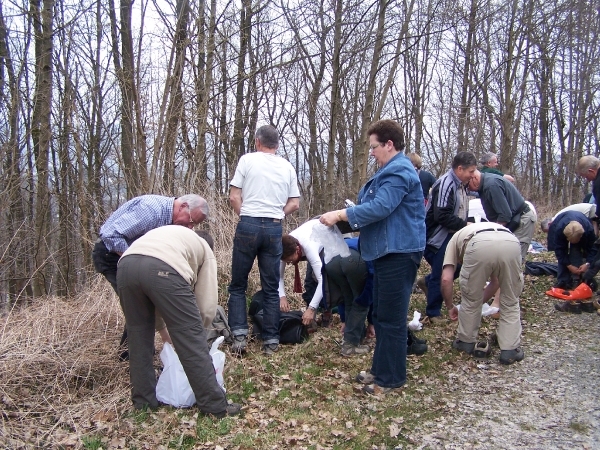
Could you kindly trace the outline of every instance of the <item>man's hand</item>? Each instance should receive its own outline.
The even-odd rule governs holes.
[[[365,337],[368,339],[371,339],[376,337],[375,329],[373,324],[368,324]]]
[[[448,310],[448,313],[451,320],[454,321],[458,320],[458,309],[457,307],[453,305],[451,309]]]
[[[163,342],[163,343],[167,343],[167,342],[173,345],[172,341],[168,332],[167,328],[166,327],[160,330],[159,329],[159,334]]]
[[[319,220],[323,224],[327,226],[331,226],[337,223],[337,222],[347,220],[346,209],[340,210],[327,212],[322,215]]]
[[[590,266],[590,264],[588,263],[584,263],[586,264],[582,264],[579,268],[579,272],[577,273],[581,274],[585,273]]]
[[[311,308],[307,308],[302,317],[302,323],[306,326],[310,325],[311,323],[315,318],[316,314],[316,310],[315,310]]]
[[[285,296],[281,297],[280,298],[280,311],[283,312],[289,312],[290,310],[290,306]]]
[[[568,265],[567,268],[568,269],[570,273],[575,274],[575,275],[580,274],[579,267],[577,267],[573,265]]]

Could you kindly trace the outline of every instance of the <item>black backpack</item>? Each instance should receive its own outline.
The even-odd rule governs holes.
[[[280,344],[297,344],[305,341],[309,335],[307,327],[302,324],[302,311],[280,312],[279,332],[280,336],[279,341]],[[252,301],[249,307],[249,314],[253,324],[253,328],[252,335],[259,338],[261,337],[263,326],[263,306],[262,306],[264,295],[262,290],[254,294]]]

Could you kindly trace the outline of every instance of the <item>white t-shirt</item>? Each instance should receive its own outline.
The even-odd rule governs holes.
[[[596,205],[588,203],[577,203],[579,204],[574,204],[566,207],[558,212],[551,220],[555,220],[558,215],[564,212],[569,211],[575,211],[580,212],[590,219],[594,218],[596,215]]]
[[[320,223],[319,219],[314,219],[306,222],[289,234],[297,239],[308,262],[311,266],[313,270],[313,275],[318,284],[309,306],[316,309],[319,305],[323,296],[323,290],[322,263],[320,256],[321,250],[324,250],[323,258],[326,265],[333,258],[339,255],[343,257],[350,257],[350,251],[346,243],[337,227],[328,227]],[[279,297],[285,296],[284,278],[286,263],[282,261],[280,267]]]
[[[295,198],[300,197],[296,173],[292,165],[287,160],[277,155],[258,151],[243,155],[239,161],[233,178],[229,185],[242,189],[242,204],[239,216],[262,217],[280,219],[285,217],[283,209],[289,198]]]

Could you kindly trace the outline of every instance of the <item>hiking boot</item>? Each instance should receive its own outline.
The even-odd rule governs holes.
[[[383,395],[396,393],[402,389],[402,386],[396,388],[392,388],[382,387],[374,383],[372,384],[366,385],[361,389],[365,394],[372,395]]]
[[[569,283],[568,281],[559,281],[561,282],[557,282],[552,286],[555,288],[567,290],[569,290],[573,289],[573,283]]]
[[[513,350],[501,350],[499,361],[502,364],[508,365],[512,364],[517,361],[522,361],[524,358],[524,353],[521,348],[517,348]]]
[[[452,344],[452,348],[453,348],[466,353],[470,355],[473,353],[475,347],[475,343],[467,343],[456,339]]]
[[[423,292],[426,297],[428,293],[427,282],[426,284],[426,279],[423,275],[423,277],[418,278],[416,284],[419,289]]]
[[[429,319],[430,324],[434,326],[437,326],[444,325],[447,323],[446,319],[441,316],[430,316]]]
[[[238,415],[241,411],[241,405],[237,403],[234,403],[229,401],[229,402],[226,407],[226,410],[222,412],[218,413],[212,414],[215,418],[221,419],[227,416],[233,416]]]
[[[267,344],[263,345],[262,350],[263,354],[267,355],[268,356],[278,352],[279,348],[279,344],[277,343],[269,343],[271,344]]]
[[[566,301],[564,302],[555,303],[554,307],[557,311],[564,312],[568,312],[576,314],[581,314],[582,310],[580,304],[574,302]]]
[[[375,376],[370,373],[365,371],[361,371],[355,378],[355,382],[356,381],[360,383],[368,385],[373,383],[374,382]]]
[[[345,357],[349,357],[357,355],[362,355],[367,353],[370,351],[370,347],[367,345],[355,345],[344,343],[341,350],[341,355]]]
[[[447,321],[441,316],[424,316],[419,322],[423,325],[439,326],[446,325]]]
[[[244,354],[246,352],[247,342],[247,336],[245,335],[237,335],[233,336],[233,342],[231,345],[231,352],[235,354],[240,355]]]
[[[408,329],[408,340],[411,344],[414,343],[421,344],[425,344],[428,342],[424,339],[421,339],[417,338],[412,330]]]
[[[413,341],[412,345],[407,346],[407,355],[414,355],[418,356],[422,355],[427,352],[428,348],[427,344],[425,343],[420,343],[416,341]]]

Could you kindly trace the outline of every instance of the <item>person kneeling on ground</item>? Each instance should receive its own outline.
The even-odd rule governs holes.
[[[591,265],[595,258],[597,250],[593,245],[596,239],[592,224],[584,214],[574,211],[567,211],[558,215],[549,226],[548,237],[548,250],[554,251],[556,255],[558,272],[555,287],[566,289],[572,289],[578,285],[583,274]],[[588,262],[583,263],[584,257]]]
[[[451,319],[459,321],[456,340],[452,344],[453,348],[478,357],[486,357],[490,355],[489,342],[476,343],[480,324],[483,298],[501,288],[500,307],[502,311],[497,330],[498,343],[501,349],[500,364],[511,364],[524,358],[524,353],[520,346],[521,332],[519,298],[523,288],[523,276],[521,268],[521,252],[519,240],[505,226],[486,222],[469,225],[455,233],[448,244],[444,259],[441,285],[443,298]],[[453,284],[455,267],[461,263],[462,267],[459,278],[461,297],[460,311],[453,303]],[[490,283],[483,289],[489,279]]]
[[[151,230],[134,242],[124,253],[119,262],[117,276],[117,284],[128,328],[128,334],[133,406],[138,410],[146,407],[155,408],[159,406],[156,396],[156,378],[153,366],[153,351],[156,314],[160,315],[168,327],[170,338],[182,364],[201,412],[219,417],[238,414],[240,410],[240,404],[228,404],[225,394],[218,384],[208,347],[206,330],[214,318],[218,301],[217,268],[215,257],[207,242],[192,230],[185,227],[170,225]]]

